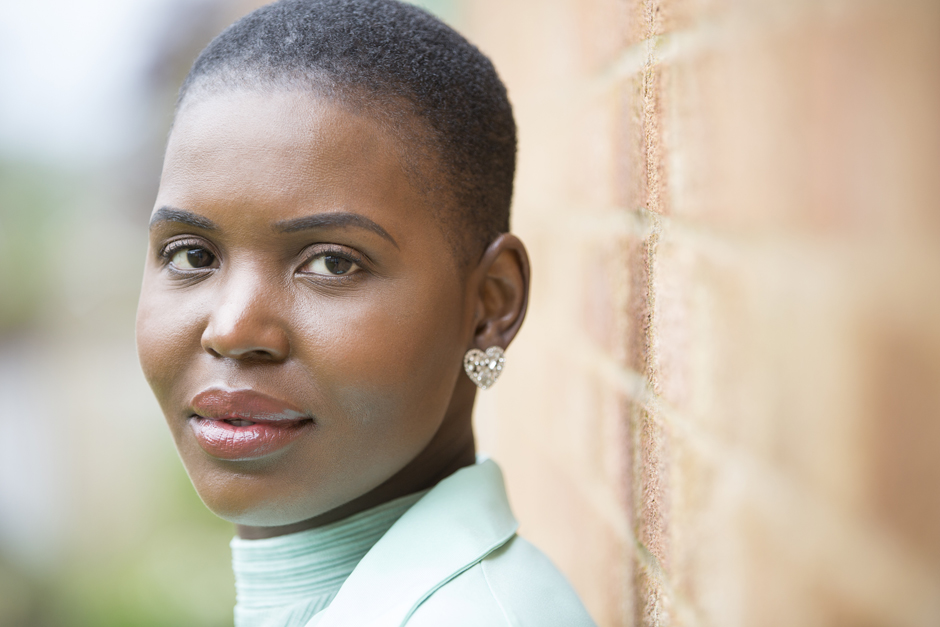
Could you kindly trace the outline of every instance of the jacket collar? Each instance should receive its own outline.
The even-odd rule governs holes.
[[[493,461],[485,459],[472,466],[463,468],[439,483],[404,514],[365,556],[345,582],[332,603],[309,624],[318,627],[400,627],[424,600],[440,587],[477,563],[512,537],[518,525],[510,510],[500,469]]]

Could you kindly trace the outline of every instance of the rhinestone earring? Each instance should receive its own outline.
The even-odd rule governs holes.
[[[485,352],[475,348],[468,350],[464,357],[463,363],[466,372],[469,377],[480,389],[485,390],[494,384],[501,373],[505,363],[504,350],[498,346],[491,346]]]

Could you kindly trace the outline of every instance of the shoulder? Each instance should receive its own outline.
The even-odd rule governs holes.
[[[445,625],[452,627],[591,627],[595,625],[566,579],[543,553],[522,538],[515,536],[484,558],[438,588],[419,605],[406,623],[407,627],[427,627]]]

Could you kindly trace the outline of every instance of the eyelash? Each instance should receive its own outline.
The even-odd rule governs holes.
[[[327,256],[335,256],[351,262],[358,266],[360,272],[365,271],[366,263],[364,256],[352,253],[350,249],[336,245],[316,244],[309,248],[303,256],[303,260],[298,266],[302,268],[318,257]],[[177,252],[190,248],[201,248],[207,250],[218,259],[219,255],[204,241],[196,239],[181,239],[169,242],[163,246],[159,254],[163,263],[172,271],[181,274],[191,275],[195,273],[203,273],[206,269],[198,269],[188,270],[176,268],[171,265],[171,259]],[[337,275],[333,277],[328,277],[327,280],[348,281],[354,278],[358,272],[348,275]],[[327,277],[310,272],[297,272],[303,276],[308,277]]]
[[[217,260],[219,256],[208,244],[201,240],[195,239],[181,239],[169,242],[164,245],[159,254],[164,264],[169,266],[172,258],[178,251],[193,248],[208,250]],[[194,273],[198,270],[185,270],[174,268],[172,269],[176,272]]]
[[[329,256],[337,257],[353,263],[359,267],[359,271],[348,275],[338,275],[331,277],[327,277],[310,272],[297,272],[304,277],[322,277],[332,281],[347,281],[352,280],[358,273],[366,270],[365,259],[362,255],[353,253],[350,249],[336,245],[322,244],[316,244],[306,250],[302,262],[299,266],[301,268],[307,265],[318,257]]]

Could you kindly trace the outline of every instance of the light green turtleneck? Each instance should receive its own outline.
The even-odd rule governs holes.
[[[397,499],[331,524],[301,532],[267,539],[253,540],[233,539],[231,543],[236,588],[235,627],[303,627],[317,613],[327,607],[358,563],[403,514],[427,492],[420,492]]]

